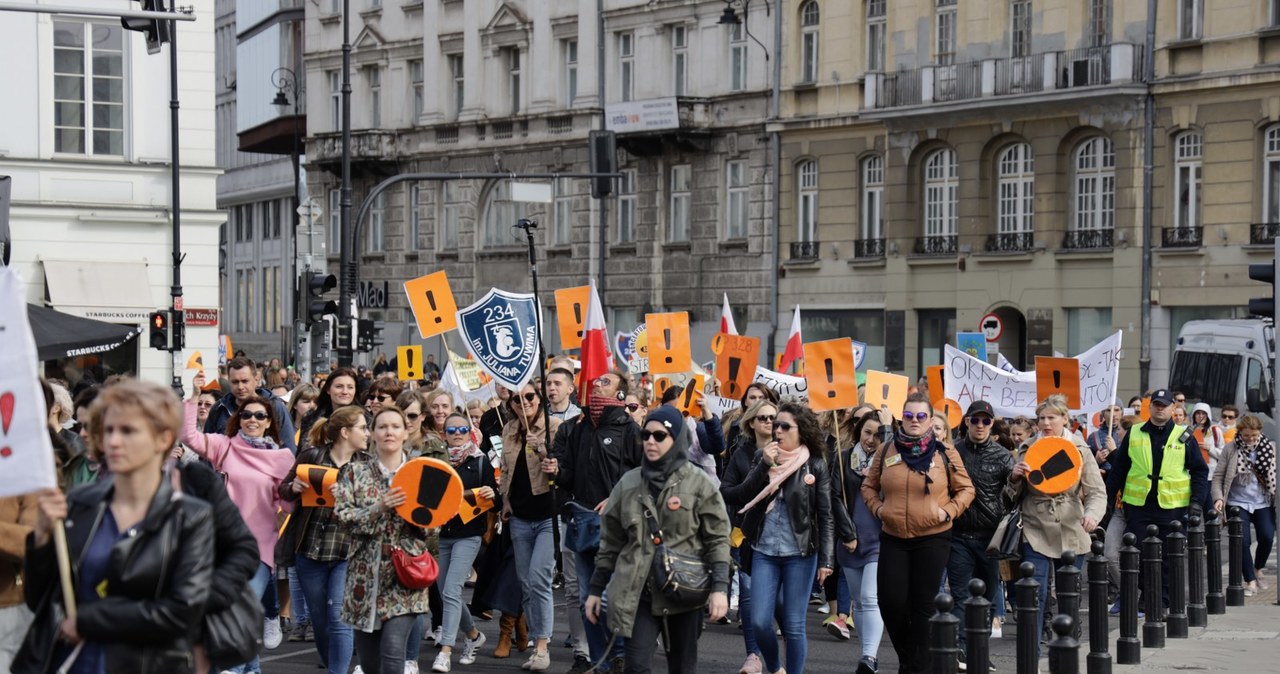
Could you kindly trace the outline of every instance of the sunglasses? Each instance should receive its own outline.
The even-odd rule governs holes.
[[[780,431],[785,432],[789,431],[794,428],[798,428],[794,424],[784,421],[774,422],[775,429]]]
[[[624,406],[628,412],[635,412],[642,406],[638,403],[628,403]]]
[[[526,393],[522,396],[525,402],[532,402],[537,399],[538,395],[536,393],[530,392],[531,393]]]
[[[460,435],[469,433],[471,430],[469,426],[446,426],[445,429],[446,434],[456,434]]]
[[[911,420],[913,419],[918,422],[922,422],[926,420],[930,417],[930,413],[924,412],[911,413],[909,412],[903,412],[903,421]]]
[[[993,422],[992,418],[984,416],[971,416],[968,420],[971,425],[980,426],[990,426]]]
[[[375,397],[380,402],[385,404],[386,403],[394,401],[393,395],[385,394],[381,394]]]
[[[263,421],[267,420],[271,417],[268,413],[259,411],[257,412],[252,412],[246,410],[238,412],[240,419],[244,420],[255,419],[259,421]]]
[[[1221,419],[1228,420],[1235,420],[1237,417],[1234,415],[1222,415]]]
[[[776,416],[772,415],[759,415],[754,418],[755,421],[760,422],[767,423],[771,423],[775,420]]]
[[[417,413],[406,413],[406,418],[411,421],[414,421],[424,415]]]
[[[660,443],[664,442],[669,438],[671,434],[665,431],[651,431],[642,429],[640,433],[640,438],[642,442],[648,441],[651,437],[655,442]]]

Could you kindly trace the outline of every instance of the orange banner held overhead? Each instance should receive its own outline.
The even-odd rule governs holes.
[[[858,405],[858,392],[851,340],[847,337],[803,344],[804,374],[808,387],[810,409],[820,411],[854,407]]]
[[[865,401],[878,409],[883,405],[887,405],[891,414],[897,419],[901,419],[907,396],[910,383],[909,379],[905,376],[872,370],[867,373],[864,392]]]
[[[444,270],[404,282],[404,288],[417,324],[421,338],[425,339],[457,328],[457,306]]]
[[[1079,361],[1074,358],[1061,358],[1036,356],[1035,365],[1038,400],[1042,401],[1050,395],[1060,394],[1065,395],[1069,409],[1081,408],[1080,371]]]
[[[692,368],[691,342],[688,312],[646,314],[649,357],[649,373],[654,374],[672,374],[689,372]]]
[[[438,459],[419,457],[408,461],[399,468],[392,479],[392,486],[403,490],[407,498],[406,502],[396,508],[397,513],[408,522],[426,528],[443,526],[458,513],[462,499],[463,485],[460,478],[449,463]]]
[[[715,368],[715,375],[720,384],[722,396],[731,399],[740,399],[755,377],[761,347],[760,338],[717,333],[711,343],[712,351],[716,355]]]
[[[590,285],[555,290],[556,313],[562,350],[581,349],[584,328],[590,295]]]
[[[936,365],[926,367],[928,392],[929,398],[932,404],[936,407],[945,397],[943,374],[945,365]]]

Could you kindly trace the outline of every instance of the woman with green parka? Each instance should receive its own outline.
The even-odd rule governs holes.
[[[716,486],[701,468],[688,462],[691,435],[678,409],[664,404],[649,414],[642,427],[643,459],[641,466],[626,473],[613,489],[602,518],[600,547],[590,585],[590,594],[584,608],[587,619],[595,623],[601,618],[602,596],[607,589],[609,604],[607,614],[608,629],[616,636],[626,637],[626,674],[648,674],[651,670],[655,640],[663,634],[668,671],[672,674],[693,674],[697,665],[697,643],[705,607],[714,622],[728,612],[730,529],[726,508]],[[654,578],[654,559],[659,542],[673,552],[701,559],[711,577],[711,592],[706,602],[678,605],[666,596]],[[648,519],[654,520],[660,535],[654,536]]]

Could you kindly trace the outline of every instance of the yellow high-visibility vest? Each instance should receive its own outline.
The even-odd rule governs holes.
[[[1175,509],[1189,506],[1191,497],[1191,482],[1190,473],[1185,464],[1186,447],[1181,438],[1186,429],[1182,426],[1174,425],[1165,444],[1157,488],[1157,504],[1164,509]],[[1136,425],[1131,429],[1128,439],[1128,448],[1131,464],[1124,486],[1122,502],[1136,506],[1144,506],[1152,486],[1152,457],[1151,436]]]

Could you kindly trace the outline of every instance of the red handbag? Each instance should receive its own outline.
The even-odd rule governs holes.
[[[428,588],[436,582],[438,575],[438,566],[436,561],[429,551],[424,551],[421,555],[412,556],[396,545],[391,551],[391,559],[399,581],[404,587],[413,590],[420,590]]]

